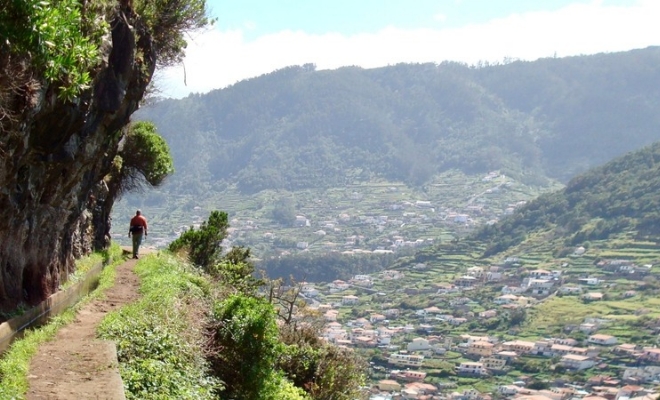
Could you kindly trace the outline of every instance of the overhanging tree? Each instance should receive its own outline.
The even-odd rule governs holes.
[[[111,171],[104,180],[108,190],[108,194],[95,212],[95,217],[99,219],[99,223],[94,224],[95,228],[95,239],[94,244],[97,249],[106,247],[110,239],[110,222],[102,223],[107,221],[115,201],[119,199],[126,193],[130,192],[141,191],[147,187],[158,187],[164,182],[165,178],[174,172],[173,161],[168,144],[157,132],[156,126],[152,122],[141,121],[128,125],[125,129],[124,139],[120,143],[118,152],[113,161]]]
[[[19,0],[0,3],[0,179],[0,294],[0,312],[12,310],[21,303],[37,303],[56,290],[73,269],[74,258],[89,251],[100,229],[92,224],[104,224],[108,221],[93,214],[103,209],[110,193],[102,180],[118,166],[114,162],[119,152],[119,144],[127,131],[123,129],[143,98],[157,65],[170,65],[182,60],[185,47],[185,32],[208,25],[205,0],[87,0],[62,0],[54,1]],[[154,170],[148,180],[163,175],[161,170]]]

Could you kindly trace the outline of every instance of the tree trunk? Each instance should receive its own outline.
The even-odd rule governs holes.
[[[111,23],[111,39],[104,50],[104,58],[100,68],[92,72],[93,85],[74,102],[60,101],[52,89],[38,82],[29,73],[28,61],[6,54],[0,54],[0,85],[15,80],[10,94],[5,90],[0,96],[0,312],[12,310],[22,303],[35,304],[45,299],[59,287],[73,270],[74,257],[89,253],[93,242],[101,246],[109,243],[99,239],[98,231],[103,239],[109,231],[108,204],[112,205],[112,199],[103,198],[104,176],[108,173],[122,135],[122,127],[128,123],[131,114],[136,111],[154,72],[155,58],[149,35],[129,9],[122,8]],[[22,71],[25,79],[18,85],[11,71]]]

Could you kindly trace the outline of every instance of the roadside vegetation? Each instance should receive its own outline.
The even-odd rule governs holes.
[[[227,234],[227,215],[215,210],[199,229],[191,228],[169,247],[172,251],[146,257],[139,262],[136,271],[141,280],[141,300],[107,316],[99,328],[100,337],[117,342],[121,374],[128,399],[198,399],[227,398],[251,400],[264,399],[355,399],[364,380],[364,365],[353,352],[337,348],[318,339],[320,325],[311,318],[300,320],[282,311],[281,304],[303,307],[291,290],[282,290],[282,282],[257,279],[248,249],[235,247],[224,253],[217,246]],[[201,257],[205,249],[207,256]]]
[[[0,399],[23,399],[28,389],[28,373],[30,361],[35,354],[40,344],[52,340],[60,329],[73,321],[78,310],[85,304],[103,295],[105,290],[114,285],[116,266],[123,261],[121,248],[115,244],[105,251],[101,252],[96,252],[76,262],[77,272],[70,278],[70,282],[74,282],[84,276],[84,272],[90,269],[99,262],[103,262],[107,264],[101,273],[98,287],[73,307],[52,319],[49,323],[38,328],[26,330],[23,338],[15,341],[10,348],[0,359]]]

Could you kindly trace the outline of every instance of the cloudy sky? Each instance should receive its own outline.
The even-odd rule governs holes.
[[[315,63],[318,69],[334,69],[342,66],[353,65],[369,68],[405,62],[441,62],[445,60],[458,61],[474,64],[480,61],[496,62],[508,58],[528,60],[555,56],[559,57],[629,50],[660,44],[660,1],[656,0],[207,0],[211,14],[217,21],[211,29],[191,34],[184,66],[173,67],[159,72],[156,81],[162,96],[182,98],[190,93],[203,93],[288,66]]]

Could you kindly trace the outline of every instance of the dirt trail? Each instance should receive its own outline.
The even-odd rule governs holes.
[[[119,375],[114,344],[96,338],[96,328],[106,314],[117,309],[123,305],[135,301],[138,297],[139,280],[132,270],[137,261],[131,259],[117,267],[115,285],[107,290],[103,299],[93,301],[85,305],[78,313],[74,322],[60,329],[55,339],[40,346],[37,354],[30,363],[28,400],[37,399],[104,399],[125,400],[122,383]]]

